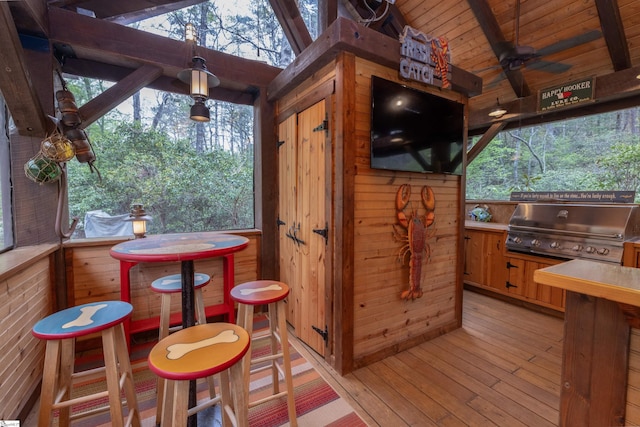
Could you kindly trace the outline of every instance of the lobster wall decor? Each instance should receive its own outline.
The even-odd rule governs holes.
[[[421,199],[425,209],[424,215],[418,215],[418,209],[405,210],[409,204],[411,192],[411,185],[404,184],[399,187],[396,196],[396,205],[398,224],[394,224],[394,237],[405,244],[400,248],[399,259],[404,262],[405,258],[409,256],[409,289],[401,292],[401,299],[406,300],[420,298],[423,294],[421,287],[422,264],[430,258],[430,248],[427,240],[434,233],[429,229],[435,221],[435,197],[432,188],[426,185],[421,188]]]

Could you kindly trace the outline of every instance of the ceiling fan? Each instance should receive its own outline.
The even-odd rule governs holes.
[[[505,71],[512,71],[521,69],[523,67],[557,74],[565,72],[571,68],[571,65],[559,62],[552,62],[541,59],[542,57],[554,54],[600,38],[602,34],[599,30],[592,30],[576,36],[556,42],[543,48],[539,49],[529,46],[519,44],[519,29],[520,7],[520,0],[516,0],[515,27],[515,38],[513,42],[506,41],[498,45],[497,49],[498,53],[499,66],[490,67],[479,71],[483,71],[494,68],[501,68]]]

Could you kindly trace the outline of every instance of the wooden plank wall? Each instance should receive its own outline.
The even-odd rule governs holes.
[[[632,327],[631,331],[629,355],[628,380],[627,389],[627,400],[625,425],[640,425],[640,330]]]
[[[108,240],[101,243],[76,241],[65,243],[65,254],[67,269],[67,289],[69,305],[78,305],[96,301],[120,299],[120,263],[109,255],[109,250],[117,241]],[[170,274],[180,273],[180,265],[176,263],[141,263],[131,269],[131,292],[134,309],[131,319],[144,319],[160,315],[160,296],[149,289],[150,283],[157,278]],[[249,233],[240,233],[250,239],[249,247],[234,255],[235,273],[235,284],[260,278],[258,258],[260,247],[260,236],[258,231]],[[212,275],[212,282],[202,290],[206,306],[222,303],[222,258],[195,261],[195,271]],[[180,298],[173,298],[172,307],[177,313],[180,309]]]
[[[344,141],[355,149],[357,173],[355,178],[354,247],[354,349],[355,367],[364,366],[382,358],[456,328],[460,323],[457,306],[460,295],[460,272],[459,245],[461,213],[464,201],[461,196],[461,177],[441,174],[422,174],[375,170],[370,169],[370,86],[371,74],[393,81],[399,81],[397,71],[360,59],[356,59],[356,103],[355,107],[356,141]],[[431,248],[431,258],[422,268],[422,288],[425,295],[411,302],[400,299],[401,292],[408,288],[408,267],[397,258],[403,244],[393,239],[393,226],[396,222],[395,198],[397,189],[403,183],[409,183],[412,189],[411,206],[424,213],[419,191],[425,184],[432,187],[436,196],[435,223],[428,242]],[[446,90],[431,89],[423,85],[415,85],[419,89],[462,102],[466,102],[460,95]]]
[[[45,344],[31,334],[31,329],[36,322],[52,312],[51,270],[52,271],[50,256],[44,256],[25,267],[9,273],[0,280],[0,358],[0,420],[17,419],[22,412],[29,409],[25,407],[36,390],[42,378]],[[16,248],[10,255],[20,253]]]

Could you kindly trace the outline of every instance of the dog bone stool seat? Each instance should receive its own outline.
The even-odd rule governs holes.
[[[85,304],[65,309],[50,315],[37,322],[32,329],[32,335],[46,341],[46,347],[38,424],[40,427],[50,425],[53,410],[59,409],[59,425],[69,425],[71,407],[102,398],[108,398],[109,404],[105,409],[110,411],[112,426],[134,425],[140,427],[140,419],[127,345],[124,334],[123,322],[133,311],[130,303],[119,301],[106,301]],[[74,373],[75,355],[75,339],[93,333],[101,333],[105,367]],[[106,378],[107,390],[80,397],[71,398],[71,390],[75,379],[97,374],[102,372]],[[121,389],[123,389],[128,410],[127,419],[124,419],[121,397]]]
[[[287,395],[288,414],[291,426],[296,427],[297,422],[289,347],[287,331],[285,299],[289,293],[289,287],[285,283],[269,280],[258,280],[244,283],[236,286],[231,291],[231,298],[238,303],[238,318],[237,323],[245,329],[252,338],[252,342],[262,339],[270,339],[271,354],[266,356],[253,358],[250,351],[244,362],[244,381],[248,386],[250,373],[271,369],[273,390],[270,396],[249,403],[249,408],[267,401]],[[269,333],[257,337],[253,337],[254,306],[268,305]],[[279,392],[279,373],[283,377],[286,390]]]
[[[251,345],[248,332],[238,325],[221,322],[193,326],[179,331],[164,338],[153,347],[148,357],[148,364],[151,371],[165,380],[164,400],[157,402],[163,420],[171,420],[170,426],[186,426],[188,416],[221,402],[222,413],[225,420],[235,426],[248,426],[248,408],[245,397],[248,393],[243,378],[241,361]],[[188,408],[189,382],[212,376],[220,373],[220,395],[213,395],[197,403],[193,408]]]
[[[168,336],[170,332],[181,329],[182,325],[178,325],[172,328],[170,324],[172,295],[176,294],[181,295],[182,291],[182,281],[181,274],[175,274],[157,278],[151,284],[152,291],[161,294],[161,304],[159,334],[159,341]],[[202,324],[206,323],[206,319],[205,308],[203,298],[202,288],[210,283],[211,279],[209,275],[202,273],[194,273],[194,295],[197,323]],[[162,401],[164,397],[164,379],[159,376],[157,384],[157,400]],[[211,395],[215,395],[215,391],[214,378],[209,376],[208,381]],[[162,415],[159,411],[156,416],[156,421],[159,425],[162,419]]]

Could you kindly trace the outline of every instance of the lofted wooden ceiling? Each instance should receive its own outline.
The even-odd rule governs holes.
[[[389,5],[383,0],[319,0],[321,25],[324,29],[340,16],[358,22],[371,16],[364,2],[379,15],[386,9],[386,15],[368,26],[395,39],[406,23],[431,36],[443,36],[448,39],[453,66],[482,78],[482,91],[469,99],[469,130],[474,134],[543,121],[631,106],[640,104],[640,80],[635,78],[640,72],[640,2],[635,0],[399,0]],[[14,21],[15,29],[0,29],[0,42],[15,40],[15,32],[50,39],[58,48],[69,52],[65,71],[96,77],[124,77],[143,65],[158,67],[160,76],[149,85],[175,91],[175,73],[184,63],[184,49],[179,41],[172,41],[125,28],[114,35],[113,23],[126,23],[195,4],[202,0],[25,0],[5,3],[0,9]],[[209,51],[206,60],[216,64],[216,74],[222,79],[221,94],[231,99],[255,91],[256,86],[266,86],[280,73],[281,69]],[[537,113],[537,92],[543,89],[585,77],[596,77],[596,102],[542,115]],[[303,56],[313,43],[301,19],[295,0],[269,0],[296,54]],[[532,48],[537,55],[522,66],[499,60],[517,46]],[[487,116],[498,100],[509,112],[497,121]],[[0,76],[0,88],[4,93],[17,83],[15,79]],[[10,62],[20,61],[20,52],[17,46],[14,51],[4,55]],[[77,15],[76,11],[93,13],[97,19]],[[238,70],[252,70],[244,74]]]

